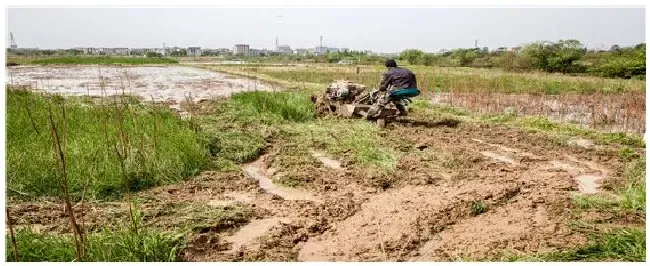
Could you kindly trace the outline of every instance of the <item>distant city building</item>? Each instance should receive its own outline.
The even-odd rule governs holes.
[[[314,54],[318,55],[323,54],[330,53],[339,52],[339,50],[340,49],[336,48],[321,46],[316,46],[314,49]]]
[[[323,46],[316,46],[314,49],[314,54],[319,55],[327,53],[328,48]]]
[[[289,45],[278,45],[276,48],[276,52],[277,52],[281,54],[292,54],[293,52],[293,51]]]
[[[266,55],[266,51],[265,50],[257,49],[249,49],[249,56],[253,57],[258,56]]]
[[[202,55],[202,51],[200,47],[188,47],[187,50],[187,55],[190,56],[200,56]]]
[[[309,49],[296,49],[292,52],[296,55],[301,56],[308,56],[310,53]]]
[[[136,48],[134,49],[130,49],[130,50],[129,54],[135,56],[145,56],[147,53],[152,51],[152,49],[146,48]]]
[[[130,49],[128,48],[113,48],[109,49],[107,54],[112,55],[128,56],[129,54]]]
[[[216,50],[217,54],[220,55],[232,55],[232,50],[227,48],[219,48],[217,49]]]
[[[233,54],[236,56],[249,56],[250,52],[250,48],[248,44],[236,44],[233,49]]]
[[[10,32],[10,49],[17,49],[18,47],[12,32]]]

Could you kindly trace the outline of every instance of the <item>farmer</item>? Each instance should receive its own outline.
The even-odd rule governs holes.
[[[406,89],[417,90],[417,84],[416,77],[414,73],[407,69],[398,67],[395,60],[390,59],[385,62],[385,66],[387,67],[387,71],[383,75],[381,83],[380,81],[379,91],[391,93],[391,94],[398,90]],[[389,99],[395,104],[399,112],[398,115],[407,115],[407,110],[402,98],[398,98],[390,97]]]

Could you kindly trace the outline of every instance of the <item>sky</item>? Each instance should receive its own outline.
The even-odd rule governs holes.
[[[258,9],[234,8],[133,8],[8,8],[6,45],[9,46],[9,32],[13,33],[18,47],[47,49],[81,47],[114,47],[145,48],[162,47],[163,41],[167,47],[199,46],[205,48],[232,48],[234,44],[243,43],[257,49],[274,48],[276,36],[282,44],[287,44],[294,48],[312,48],[319,44],[319,36],[323,36],[323,46],[382,52],[397,52],[411,48],[419,49],[429,52],[436,52],[442,49],[472,48],[477,40],[479,47],[512,47],[535,41],[557,41],[563,39],[578,39],[589,48],[608,48],[612,45],[631,46],[645,41],[645,8],[409,8],[400,9],[390,8],[280,8]]]

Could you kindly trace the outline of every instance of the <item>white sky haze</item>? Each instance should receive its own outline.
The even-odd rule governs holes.
[[[144,48],[161,47],[163,42],[168,46],[215,48],[230,48],[237,43],[248,43],[253,48],[274,48],[276,35],[282,44],[287,44],[294,48],[311,48],[318,44],[321,34],[325,46],[382,52],[397,52],[410,48],[434,52],[444,49],[473,47],[476,39],[480,47],[486,46],[492,49],[503,46],[510,47],[536,41],[556,41],[562,39],[578,39],[590,48],[609,48],[613,43],[628,47],[645,41],[645,8],[639,8],[401,8],[273,8],[269,9],[221,8],[11,8],[7,10],[8,32],[13,32],[19,47],[31,48],[114,47]],[[7,33],[6,42],[8,47],[9,38]]]

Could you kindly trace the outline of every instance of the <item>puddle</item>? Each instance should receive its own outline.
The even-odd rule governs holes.
[[[481,152],[482,155],[486,156],[498,161],[504,162],[509,164],[518,165],[518,163],[514,161],[514,160],[507,156],[494,153],[490,152]]]
[[[259,181],[259,186],[263,189],[268,193],[274,194],[281,197],[285,200],[305,200],[309,201],[322,202],[315,197],[309,192],[303,189],[277,186],[273,183],[271,179],[267,176],[266,172],[267,172],[264,166],[264,162],[265,156],[263,156],[254,162],[244,165],[243,169],[246,175]]]
[[[312,156],[317,159],[324,164],[328,168],[337,170],[344,169],[341,167],[341,163],[337,160],[332,159],[328,157],[323,153],[316,151],[311,151]]]
[[[587,175],[581,175],[577,177],[576,178],[577,183],[578,181],[579,191],[585,194],[594,194],[598,192],[599,185],[598,182],[604,178],[602,176],[594,175],[589,175],[585,174]]]
[[[595,145],[593,141],[585,139],[570,139],[567,144],[571,145],[572,146],[576,146],[581,147],[587,149],[593,148]]]
[[[588,168],[576,167],[567,163],[562,162],[558,161],[550,161],[551,165],[548,169],[557,169],[566,171],[573,176],[575,176],[575,179],[578,184],[578,188],[581,193],[586,194],[591,194],[598,193],[600,185],[599,184],[600,180],[604,179],[604,175],[606,175],[607,171],[590,162],[583,162],[572,158],[573,163],[580,163],[584,164],[588,166]]]
[[[288,222],[288,219],[278,218],[268,218],[270,219],[252,220],[247,224],[243,226],[233,235],[224,237],[224,241],[232,243],[231,251],[237,251],[243,246],[262,236],[267,232],[274,226],[279,225],[283,222]]]

